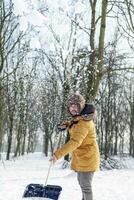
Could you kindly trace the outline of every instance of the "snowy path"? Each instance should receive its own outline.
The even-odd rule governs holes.
[[[44,158],[42,154],[33,154],[35,155],[30,155],[22,157],[15,161],[5,161],[5,169],[0,161],[0,200],[20,200],[27,184],[32,183],[39,183],[43,184],[45,181],[49,163],[48,159]],[[122,170],[118,170],[102,171],[95,173],[93,184],[94,200],[134,200],[134,159],[131,164],[133,168],[129,169]],[[60,166],[61,166],[61,160],[52,168],[48,184],[54,184],[62,186],[63,190],[59,200],[81,200],[81,193],[76,177],[76,173],[75,173],[68,169],[63,170]]]

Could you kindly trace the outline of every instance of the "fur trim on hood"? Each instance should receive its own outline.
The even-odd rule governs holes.
[[[81,113],[81,117],[85,120],[90,120],[94,119],[95,110],[95,106],[92,104],[85,104],[85,106]]]

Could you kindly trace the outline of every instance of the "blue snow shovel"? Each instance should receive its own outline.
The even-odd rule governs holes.
[[[35,197],[48,198],[54,200],[58,200],[60,194],[62,190],[62,187],[57,185],[47,185],[47,182],[50,171],[52,164],[52,162],[50,162],[50,166],[49,167],[47,176],[45,184],[45,186],[42,184],[31,184],[27,185],[27,186],[24,192],[23,196],[24,198],[33,197],[31,198]]]

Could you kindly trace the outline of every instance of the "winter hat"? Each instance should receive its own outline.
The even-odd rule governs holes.
[[[72,94],[68,97],[67,102],[67,104],[68,110],[69,108],[71,105],[71,104],[75,104],[79,106],[79,114],[80,114],[85,106],[85,101],[84,97],[80,94],[78,93],[80,92],[77,92]]]

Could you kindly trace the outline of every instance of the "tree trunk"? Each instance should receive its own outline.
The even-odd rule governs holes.
[[[114,150],[114,155],[117,155],[117,151],[118,141],[118,127],[116,125],[115,130],[115,137]]]
[[[106,24],[106,19],[107,7],[108,1],[106,0],[102,0],[101,20],[100,30],[99,39],[98,55],[97,57],[98,63],[95,63],[95,58],[96,60],[95,53],[95,48],[94,50],[95,44],[94,40],[95,36],[95,15],[96,1],[94,1],[92,8],[91,26],[92,30],[91,29],[90,43],[91,49],[90,62],[87,69],[88,78],[87,87],[87,95],[86,97],[87,101],[94,101],[95,98],[97,94],[101,79],[102,79],[103,75],[103,69],[102,71],[103,65],[104,45],[105,34]]]
[[[95,39],[96,23],[95,25],[96,18],[95,13],[96,15],[96,4],[97,0],[94,0],[91,5],[91,11],[92,9],[91,16],[91,23],[90,40],[90,45],[91,51],[90,58],[90,62],[87,68],[88,79],[87,86],[87,94],[86,99],[91,102],[94,98],[94,91],[95,75],[95,58],[96,60],[95,53],[96,55],[95,48]]]
[[[6,159],[9,160],[10,158],[11,149],[12,143],[13,129],[13,112],[12,112],[8,115],[10,115],[9,120],[10,120],[9,124],[10,122],[9,132],[7,146],[7,152]]]
[[[49,134],[45,132],[45,134],[43,136],[43,148],[44,148],[43,152],[47,158],[48,155],[48,151],[49,143]]]
[[[18,132],[17,135],[17,143],[14,155],[14,157],[18,157],[17,156],[20,151],[20,132]]]
[[[26,129],[23,134],[23,141],[22,146],[21,155],[24,155],[25,153],[26,140]]]
[[[3,135],[3,95],[2,91],[1,82],[0,83],[0,160],[1,158],[2,145]]]
[[[65,144],[69,141],[70,137],[69,132],[68,132],[66,137]],[[65,154],[64,160],[69,161],[69,154],[67,154],[66,156]]]

